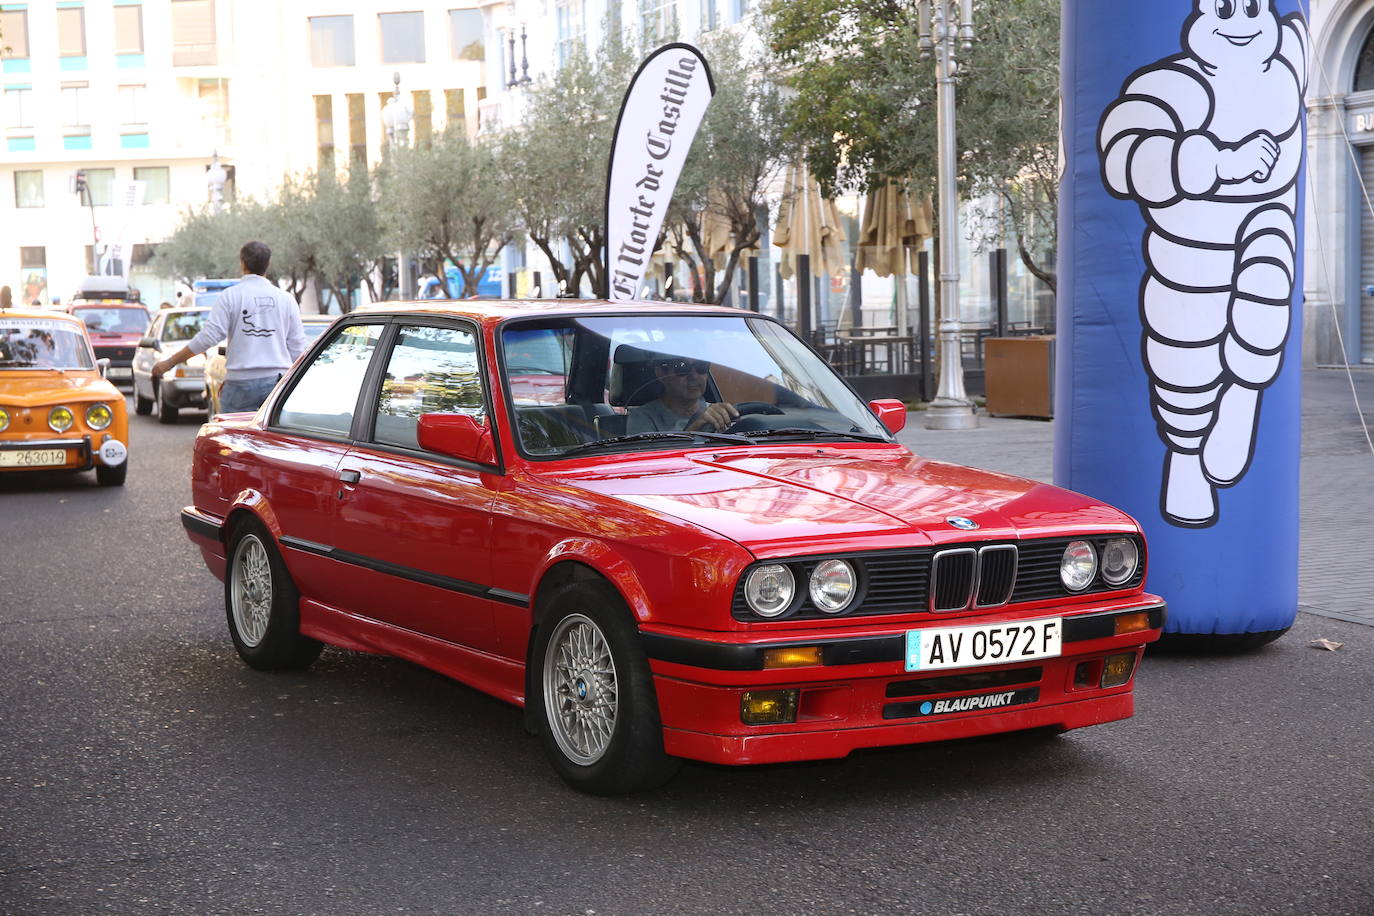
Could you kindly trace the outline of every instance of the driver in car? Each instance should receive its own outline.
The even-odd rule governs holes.
[[[707,387],[711,365],[706,361],[674,357],[664,357],[653,360],[653,370],[664,391],[659,398],[629,409],[626,434],[656,431],[719,431],[729,426],[741,415],[735,405],[725,402],[708,403],[703,396]]]

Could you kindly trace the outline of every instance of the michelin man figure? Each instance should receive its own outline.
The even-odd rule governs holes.
[[[1218,518],[1217,491],[1241,480],[1253,458],[1262,394],[1278,375],[1289,333],[1297,254],[1296,191],[1305,145],[1303,112],[1309,47],[1306,28],[1298,13],[1279,18],[1271,0],[1196,0],[1182,28],[1182,53],[1153,63],[1128,76],[1119,97],[1105,110],[1097,132],[1102,178],[1112,196],[1137,202],[1146,223],[1143,248],[1146,269],[1140,288],[1143,363],[1151,384],[1151,408],[1166,449],[1161,484],[1161,509],[1166,521],[1181,527],[1207,527]]]

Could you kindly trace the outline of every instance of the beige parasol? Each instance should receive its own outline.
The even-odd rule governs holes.
[[[841,274],[847,271],[846,237],[840,215],[833,200],[823,198],[818,184],[810,175],[808,166],[803,164],[788,166],[784,182],[784,190],[773,235],[773,244],[782,252],[780,270],[783,278],[790,278],[796,273],[796,257],[803,255],[810,256],[811,273],[816,276]]]
[[[929,196],[918,204],[904,188],[890,182],[869,192],[866,198],[856,261],[856,269],[872,271],[881,277],[917,273],[916,257],[932,233],[933,213]]]

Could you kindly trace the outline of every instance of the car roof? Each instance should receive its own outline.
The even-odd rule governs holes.
[[[147,312],[144,304],[130,300],[86,300],[78,299],[72,303],[71,308],[97,308],[106,309],[113,308],[136,309]]]
[[[77,318],[67,313],[49,309],[15,308],[0,310],[0,320],[7,318],[38,319],[54,319],[64,321],[77,328],[84,329],[85,325]]]
[[[551,317],[581,315],[612,315],[630,313],[645,315],[689,314],[764,317],[755,312],[711,304],[637,300],[591,300],[549,299],[493,300],[464,299],[460,300],[433,300],[377,303],[364,306],[351,313],[382,316],[419,314],[436,317],[463,317],[488,325],[517,317]]]

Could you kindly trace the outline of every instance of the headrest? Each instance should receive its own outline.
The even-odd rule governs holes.
[[[628,344],[619,345],[613,353],[608,396],[609,403],[616,407],[636,406],[658,398],[662,393],[662,386],[653,371],[653,360],[664,358],[661,353]]]

